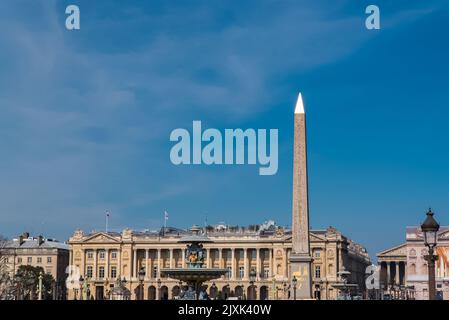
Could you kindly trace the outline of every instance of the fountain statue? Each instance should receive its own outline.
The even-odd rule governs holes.
[[[228,271],[227,269],[211,268],[204,267],[205,253],[203,246],[204,243],[214,242],[206,236],[200,233],[200,228],[194,225],[190,230],[192,234],[181,238],[177,243],[186,243],[187,245],[185,250],[186,264],[186,268],[171,268],[161,269],[161,275],[181,281],[186,283],[187,289],[181,288],[179,298],[185,300],[202,300],[207,299],[207,294],[203,288],[203,283],[220,277],[226,274]]]

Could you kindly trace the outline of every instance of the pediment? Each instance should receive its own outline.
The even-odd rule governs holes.
[[[120,240],[109,235],[105,233],[101,232],[99,233],[97,233],[87,238],[82,242],[87,243],[108,243],[112,242],[119,243],[120,241]]]
[[[441,232],[438,235],[438,239],[449,239],[449,230],[445,230]]]
[[[400,245],[383,251],[377,254],[378,257],[396,257],[401,256],[406,257],[407,253],[406,248],[406,243]]]
[[[310,239],[311,243],[313,241],[324,241],[326,240],[325,236],[314,234],[316,233],[310,233]]]

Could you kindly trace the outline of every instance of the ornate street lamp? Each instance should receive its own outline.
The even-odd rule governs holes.
[[[293,286],[293,292],[294,300],[296,300],[296,292],[297,284],[297,280],[296,276],[293,276],[292,282]]]
[[[435,262],[438,258],[438,256],[434,254],[434,249],[437,243],[437,233],[440,227],[436,220],[433,217],[434,214],[429,207],[429,210],[426,214],[427,216],[425,220],[421,225],[421,229],[424,234],[424,243],[428,248],[429,254],[424,257],[428,263],[428,282],[429,290],[428,288],[429,296],[429,300],[435,300],[436,298],[435,268]]]
[[[287,294],[287,284],[285,281],[283,284],[283,297],[285,301]]]
[[[81,274],[79,279],[80,293],[80,300],[83,300],[83,291],[84,279]]]
[[[218,299],[217,298],[217,287],[214,281],[211,286],[211,291],[210,289],[211,294],[211,298],[214,300]],[[180,283],[182,284],[181,280]],[[212,295],[213,292],[213,297]]]
[[[145,277],[145,271],[142,267],[138,273],[138,277],[140,284],[139,295],[139,299],[142,300],[143,300],[144,296],[143,294],[144,292],[144,284],[143,284]]]
[[[255,286],[254,284],[256,280],[257,274],[255,270],[253,269],[252,268],[249,275],[250,281],[250,295],[248,298],[248,300],[254,300],[256,299],[255,294]]]
[[[158,290],[159,300],[162,300],[161,293],[161,286],[162,282],[160,278],[157,279],[157,284]]]

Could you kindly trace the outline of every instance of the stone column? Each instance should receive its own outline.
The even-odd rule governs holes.
[[[219,268],[224,268],[224,266],[222,254],[222,248],[219,248],[219,259],[218,257],[219,261]]]
[[[105,259],[106,257],[105,264],[105,278],[108,279],[109,279],[109,273],[110,275],[109,268],[110,270],[109,261],[109,249],[105,249]]]
[[[137,249],[133,249],[133,259],[132,274],[132,278],[136,278],[137,276]]]
[[[404,263],[404,272],[403,285],[407,285],[407,279],[408,275],[407,268],[407,263],[406,261],[402,262]]]
[[[185,268],[186,266],[186,259],[185,252],[186,254],[184,247],[182,250],[182,268]]]
[[[387,261],[386,263],[387,267],[387,282],[386,284],[388,289],[389,284],[390,286],[391,272],[391,265],[390,267],[391,262]]]
[[[121,262],[121,248],[120,246],[117,250],[117,266],[118,272],[117,270],[118,274],[117,277],[121,277],[122,272],[121,267],[122,263]]]
[[[260,252],[260,248],[256,248],[256,277],[257,281],[259,281],[261,277],[260,272],[261,274],[261,267]]]
[[[210,255],[211,251],[210,248],[206,248],[206,266],[207,268],[211,268],[211,259]]]
[[[400,283],[400,276],[399,274],[400,270],[399,265],[399,261],[396,261],[395,264],[396,269],[395,278],[395,283],[398,284]]]
[[[284,277],[287,278],[288,276],[288,265],[287,260],[288,262],[287,257],[287,249],[284,249],[283,252],[284,256],[283,257],[284,269],[283,267],[284,273]]]
[[[94,251],[94,261],[93,274],[93,278],[96,279],[98,274],[97,271],[98,273],[97,267],[98,269],[97,265],[97,261],[98,255],[97,249],[92,250]]]
[[[294,275],[298,282],[296,294],[296,299],[308,299],[312,298],[311,256],[310,253],[309,230],[308,190],[307,163],[306,118],[301,93],[299,93],[295,109],[294,120],[293,182],[292,223],[292,251],[290,257],[290,264],[292,276]],[[294,296],[292,291],[291,296]]]
[[[235,264],[236,266],[235,259],[235,248],[231,248],[231,277],[229,277],[233,280],[235,279],[236,275]]]
[[[247,251],[248,253],[248,248],[244,248],[244,256],[243,260],[244,274],[243,279],[246,280],[248,279],[249,272],[248,271],[248,264],[249,266],[248,256]]]
[[[169,264],[170,268],[173,268],[173,250],[171,247],[169,250]]]
[[[145,270],[146,278],[149,279],[151,274],[151,271],[149,265],[149,249],[146,249],[145,252]]]
[[[160,272],[162,265],[161,253],[161,249],[157,249],[157,254],[158,264],[157,277],[160,278],[160,274],[161,274]]]
[[[269,250],[269,276],[270,278],[274,276],[275,272],[274,274],[273,261],[273,249],[271,248],[267,250]]]

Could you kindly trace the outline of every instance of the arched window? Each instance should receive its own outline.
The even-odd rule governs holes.
[[[151,286],[149,287],[148,288],[148,300],[155,300],[156,298],[156,290],[155,286]]]
[[[243,298],[243,288],[240,286],[236,286],[235,289],[235,295],[236,297],[240,297]]]
[[[268,290],[267,286],[261,286],[260,289],[260,300],[268,300]]]

